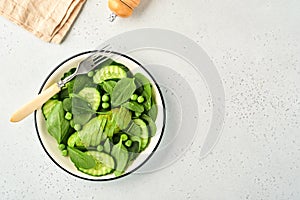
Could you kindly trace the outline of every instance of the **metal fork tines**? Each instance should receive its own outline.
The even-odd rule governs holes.
[[[105,46],[99,50],[98,50],[88,57],[79,63],[74,73],[62,80],[58,82],[58,84],[61,88],[62,87],[76,76],[81,74],[85,74],[92,70],[96,67],[102,63],[106,61],[112,57],[112,52],[110,51],[111,47],[110,45],[107,45]]]

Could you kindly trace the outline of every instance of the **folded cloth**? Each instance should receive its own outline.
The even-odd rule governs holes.
[[[72,24],[75,20],[81,9],[86,0],[0,0],[0,15],[2,15],[18,25],[19,25],[43,40],[47,42],[61,43],[70,28]]]

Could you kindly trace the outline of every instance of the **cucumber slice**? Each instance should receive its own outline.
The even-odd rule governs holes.
[[[76,147],[74,146],[78,147],[83,148],[85,147],[83,143],[82,143],[80,138],[78,134],[78,132],[73,133],[70,137],[69,137],[67,142],[68,146],[72,147]]]
[[[156,133],[157,129],[156,125],[150,116],[148,116],[144,114],[143,114],[141,118],[146,122],[150,133],[150,137],[153,137]]]
[[[96,161],[96,165],[92,168],[88,169],[80,168],[78,169],[84,173],[94,176],[101,176],[109,174],[114,170],[115,164],[114,160],[111,156],[107,154],[102,152],[92,151],[88,151],[87,154],[92,156],[95,160]]]
[[[54,107],[59,101],[57,100],[49,100],[43,105],[42,110],[43,114],[46,120],[47,118],[48,120],[48,117],[50,113]]]
[[[80,91],[78,95],[85,99],[91,106],[92,110],[96,111],[98,108],[100,104],[101,98],[100,92],[95,88],[91,87],[88,87],[84,88]]]
[[[140,127],[142,131],[140,136],[141,140],[141,144],[139,145],[141,145],[140,149],[141,151],[145,149],[147,146],[149,142],[149,134],[148,129],[146,124],[143,120],[139,119],[134,119],[133,122],[139,126],[140,126]]]
[[[106,80],[113,79],[121,79],[127,77],[127,74],[125,70],[121,67],[117,65],[110,65],[102,68],[98,71],[96,73],[93,77],[93,79],[94,83],[99,84]]]

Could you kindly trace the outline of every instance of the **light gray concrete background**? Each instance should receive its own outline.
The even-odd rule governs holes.
[[[300,65],[299,61],[300,49],[300,1],[296,0],[281,1],[277,0],[225,0],[221,1],[203,0],[178,1],[172,0],[144,0],[130,19],[118,19],[113,24],[106,20],[109,13],[106,1],[88,0],[83,10],[66,39],[61,45],[47,44],[3,18],[0,18],[0,59],[1,63],[0,86],[1,95],[0,102],[0,159],[0,199],[167,199],[213,199],[300,199]],[[199,159],[199,145],[196,140],[182,158],[171,166],[155,173],[144,175],[133,175],[118,181],[104,183],[83,181],[67,174],[57,167],[44,153],[36,135],[32,116],[17,124],[9,123],[10,114],[24,102],[34,96],[48,73],[61,61],[74,54],[91,49],[109,38],[122,32],[146,27],[165,28],[179,32],[193,39],[207,52],[218,69],[224,83],[226,98],[226,117],[223,133],[216,147],[205,159]]]

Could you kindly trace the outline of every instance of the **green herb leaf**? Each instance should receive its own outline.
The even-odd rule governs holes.
[[[131,112],[127,109],[124,107],[119,108],[121,109],[114,109],[113,112],[113,120],[115,120],[118,127],[122,130],[126,129],[128,126],[131,120]]]
[[[134,82],[134,79],[130,78],[124,78],[117,82],[117,83],[112,92],[111,97],[111,102],[113,107],[118,106],[127,101],[131,96],[134,92],[136,88],[136,86]]]
[[[147,122],[147,126],[149,130],[150,134],[150,137],[153,137],[156,133],[157,128],[156,125],[152,119],[152,118],[144,114],[143,114],[141,118],[145,121]]]
[[[72,89],[73,90],[72,93],[79,93],[83,88],[88,87],[95,87],[95,83],[94,85],[92,78],[88,77],[85,73],[84,75],[79,75],[75,77],[72,81],[74,81]],[[71,93],[70,91],[69,93]]]
[[[103,89],[109,94],[111,94],[112,93],[115,86],[116,86],[117,82],[115,81],[109,80],[111,81],[104,81],[102,84]]]
[[[144,89],[142,95],[143,96],[145,97],[145,102],[143,104],[146,110],[149,111],[151,108],[151,99],[152,91],[150,83],[145,85],[144,84]]]
[[[85,153],[75,148],[69,147],[67,147],[69,155],[71,160],[77,168],[81,168],[88,169],[93,168],[96,164],[95,160],[92,156]]]
[[[150,84],[149,80],[142,74],[140,73],[136,73],[134,76],[139,83],[140,81],[141,85],[143,85]]]
[[[100,143],[99,139],[97,142],[97,137],[102,137],[97,134],[100,134],[100,128],[102,120],[101,122],[98,117],[94,117],[96,118],[91,119],[88,123],[83,126],[82,131],[81,129],[78,133],[78,135],[81,141],[85,146],[86,147],[92,146],[96,146],[100,144]]]
[[[115,158],[116,162],[116,164],[115,175],[118,176],[122,174],[124,172],[127,165],[129,155],[127,150],[125,146],[122,144],[122,140],[120,139],[119,143],[118,143],[112,147],[111,155]]]
[[[56,104],[53,108],[49,114],[48,118],[46,122],[47,129],[49,133],[49,134],[53,136],[59,144],[60,144],[68,132],[69,128],[69,123],[64,117],[64,112],[62,104],[62,102],[60,101],[56,103]]]
[[[106,139],[106,140],[103,146],[104,147],[104,151],[107,153],[110,153],[111,149],[111,147],[109,139]]]
[[[142,132],[142,130],[140,126],[133,122],[132,122],[129,127],[126,131],[126,133],[127,133],[132,136],[141,136]]]
[[[140,113],[144,112],[144,108],[143,105],[140,104],[136,102],[133,102],[129,101],[131,102],[127,102],[123,104],[122,103],[122,107],[124,107],[135,112],[139,112]]]
[[[150,109],[147,114],[150,118],[151,117],[152,120],[155,121],[157,117],[158,111],[157,103],[156,105],[155,103],[153,104],[152,105]]]
[[[78,95],[74,94],[72,94],[72,112],[75,125],[76,124],[80,124],[82,125],[88,122],[91,117],[95,112],[92,109],[88,102]]]

